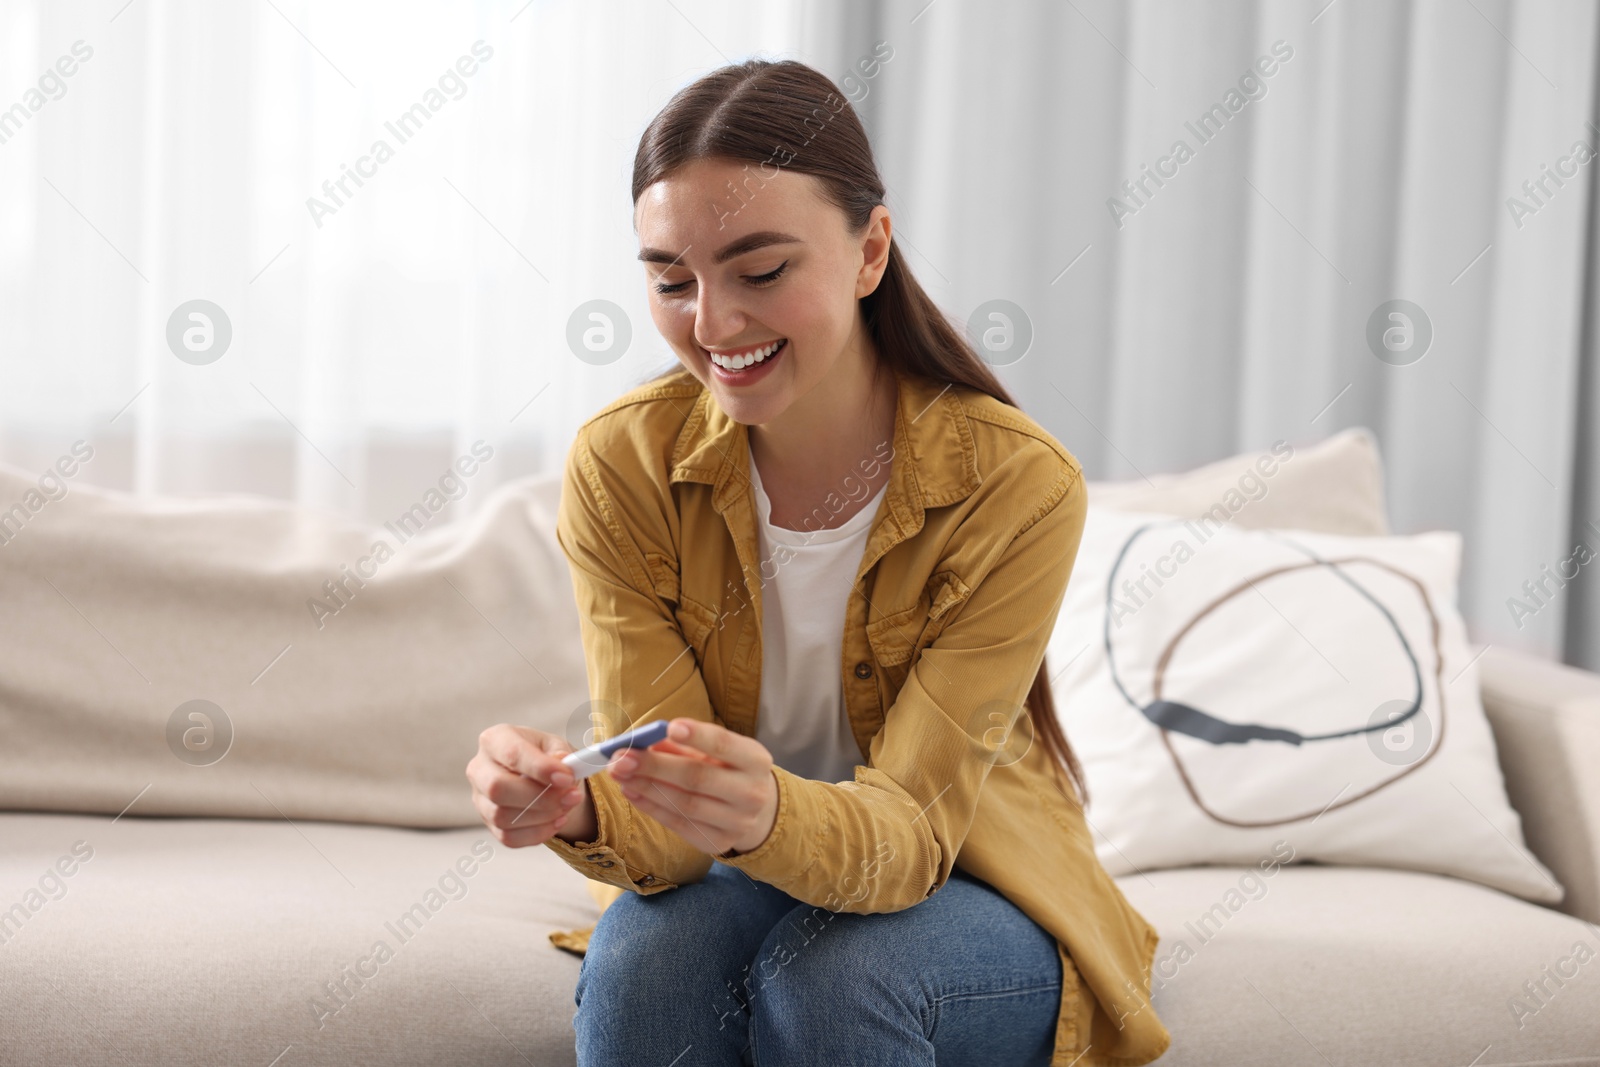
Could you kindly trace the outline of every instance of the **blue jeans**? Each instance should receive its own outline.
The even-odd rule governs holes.
[[[578,976],[575,1021],[578,1064],[652,1067],[753,1064],[759,1067],[805,1063],[891,1067],[906,1065],[1048,1065],[1060,1007],[1061,967],[1055,939],[989,885],[958,871],[933,896],[903,911],[879,914],[836,913],[808,905],[717,861],[704,880],[651,895],[624,894],[605,910],[594,930]]]

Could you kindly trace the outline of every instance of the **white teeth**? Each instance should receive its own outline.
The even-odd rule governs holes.
[[[776,351],[784,342],[780,340],[746,354],[736,357],[728,357],[720,354],[707,352],[711,360],[727,370],[741,370],[756,363],[762,362]]]

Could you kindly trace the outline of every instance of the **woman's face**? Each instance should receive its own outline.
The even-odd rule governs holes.
[[[690,163],[644,190],[635,207],[635,225],[647,273],[651,318],[685,367],[705,384],[722,410],[741,424],[761,424],[772,420],[829,376],[837,359],[867,357],[857,300],[875,290],[887,261],[889,229],[886,207],[876,206],[865,234],[854,238],[847,232],[842,212],[818,196],[816,179],[769,165],[764,168],[715,158]],[[749,369],[735,370],[715,365],[712,354],[745,356]],[[753,354],[780,342],[781,347],[757,363]]]

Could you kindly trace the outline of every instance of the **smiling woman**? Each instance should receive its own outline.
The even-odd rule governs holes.
[[[561,737],[503,723],[484,732],[467,772],[480,816],[507,847],[543,844],[593,880],[621,890],[591,930],[552,934],[555,944],[583,953],[574,1018],[579,1064],[701,1062],[1140,1065],[1161,1055],[1170,1039],[1148,1000],[1156,934],[1099,864],[1084,816],[1080,769],[1054,715],[1044,657],[1083,532],[1088,498],[1077,459],[1024,412],[917,283],[895,243],[883,186],[860,120],[829,79],[802,63],[753,60],[716,71],[679,92],[643,133],[631,188],[652,319],[680,365],[611,402],[581,425],[568,454],[556,532],[573,574],[593,707],[617,712],[594,726],[602,738],[651,722],[668,722],[666,739],[613,755],[604,772],[576,781],[560,760],[572,747]],[[731,219],[725,200],[755,165],[763,181]]]

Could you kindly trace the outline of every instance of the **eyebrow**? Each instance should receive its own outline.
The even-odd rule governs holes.
[[[776,244],[800,243],[800,238],[784,233],[775,231],[757,231],[727,244],[713,254],[713,262],[720,264],[745,253]],[[660,249],[644,248],[638,255],[638,261],[674,265],[687,251],[676,255]]]

